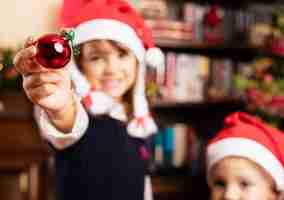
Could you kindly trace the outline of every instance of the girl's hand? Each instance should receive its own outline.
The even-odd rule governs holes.
[[[23,78],[23,87],[25,92],[28,97],[34,104],[38,105],[45,110],[48,115],[50,119],[57,128],[68,131],[70,128],[72,129],[75,118],[75,107],[73,94],[72,94],[70,73],[67,68],[55,69],[48,69],[43,67],[36,62],[35,58],[36,52],[36,47],[32,44],[34,44],[33,38],[29,38],[26,42],[24,49],[20,50],[16,55],[14,59],[14,63],[17,70],[22,74]]]

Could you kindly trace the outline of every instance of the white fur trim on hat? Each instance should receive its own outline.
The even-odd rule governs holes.
[[[159,69],[162,68],[164,68],[165,62],[165,58],[163,53],[160,49],[156,47],[151,47],[153,48],[149,48],[146,52],[145,59],[146,64],[151,67]]]
[[[75,33],[75,39],[74,44],[77,45],[81,44],[85,42],[97,39],[102,39],[115,41],[125,45],[126,46],[131,49],[136,56],[139,62],[144,61],[145,49],[142,42],[139,38],[136,33],[131,26],[116,20],[108,19],[95,19],[83,23],[74,29]]]
[[[216,142],[209,145],[207,151],[207,172],[211,169],[214,164],[228,156],[238,156],[243,157],[255,162],[267,171],[272,177],[275,181],[278,190],[283,192],[284,188],[284,168],[280,162],[273,153],[264,146],[255,141],[251,139],[244,138],[238,137],[232,138],[227,138]]]

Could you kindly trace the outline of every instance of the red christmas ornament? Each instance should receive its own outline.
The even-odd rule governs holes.
[[[206,14],[205,17],[205,24],[208,25],[213,28],[219,25],[220,23],[221,25],[222,20],[222,16],[220,14],[219,7],[217,6],[212,6]]]
[[[54,34],[47,34],[38,39],[36,43],[37,53],[35,57],[38,63],[44,67],[48,68],[57,69],[62,68],[70,61],[72,52],[71,48],[69,44],[69,40],[64,35]]]

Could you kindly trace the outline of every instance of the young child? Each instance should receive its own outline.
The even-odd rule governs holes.
[[[156,131],[156,126],[150,114],[144,91],[144,76],[146,64],[159,67],[163,65],[164,59],[160,50],[154,47],[153,40],[149,30],[145,25],[142,17],[127,3],[121,0],[66,0],[63,5],[61,19],[61,23],[64,28],[74,28],[75,36],[74,44],[80,47],[80,55],[76,58],[64,69],[53,70],[44,68],[35,61],[36,48],[31,44],[35,42],[31,39],[26,42],[25,48],[17,54],[14,61],[17,68],[23,75],[23,87],[28,97],[36,106],[36,117],[42,136],[55,148],[56,168],[56,179],[58,200],[76,200],[80,199],[89,200],[97,199],[112,200],[116,199],[133,200],[151,199],[151,187],[149,178],[145,179],[147,154],[145,150],[143,140]]]
[[[283,132],[271,127],[258,119],[245,113],[238,112],[230,115],[225,119],[226,127],[217,134],[209,143],[207,149],[207,179],[211,194],[211,200],[231,199],[254,200],[278,200],[283,197],[284,183],[284,136]]]

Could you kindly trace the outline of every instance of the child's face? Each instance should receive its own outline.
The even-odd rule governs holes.
[[[237,157],[228,157],[217,163],[211,170],[209,176],[208,183],[210,188],[211,194],[211,200],[277,200],[277,193],[274,187],[274,183],[272,177],[268,174],[259,166],[253,162],[243,158]]]
[[[80,61],[81,70],[85,75],[92,85],[108,94],[114,98],[120,100],[127,91],[131,89],[134,84],[136,78],[137,68],[137,61],[135,55],[127,48],[117,43],[105,40],[96,40],[83,44],[81,50],[82,55]]]

